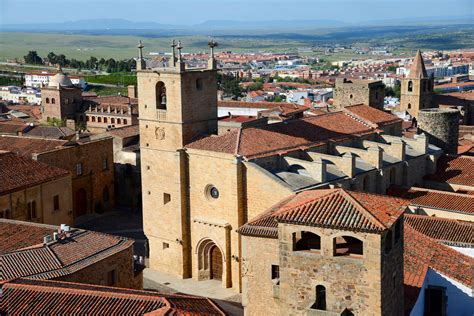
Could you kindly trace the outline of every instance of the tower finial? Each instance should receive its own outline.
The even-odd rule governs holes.
[[[175,39],[173,39],[172,42],[171,46],[172,48],[172,64],[174,68],[176,65],[176,47],[177,45]]]
[[[143,50],[144,46],[141,40],[139,40],[139,45],[138,43],[137,47],[139,50],[139,54],[138,58],[141,59],[143,59],[142,48]]]
[[[218,43],[217,42],[213,40],[209,40],[208,45],[210,47],[211,53],[210,58],[214,59],[214,48],[218,46]]]
[[[177,45],[178,53],[178,62],[180,63],[182,62],[182,58],[181,51],[183,47],[182,48],[181,41],[179,40]]]
[[[143,58],[143,54],[142,49],[145,47],[140,39],[137,47],[139,49],[138,60],[137,58],[136,69],[139,70],[146,69],[146,62]]]

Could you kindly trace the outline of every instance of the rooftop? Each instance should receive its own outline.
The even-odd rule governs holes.
[[[321,190],[308,190],[291,196],[275,205],[266,212],[241,227],[238,231],[243,235],[273,238],[278,238],[277,226],[279,222],[320,227],[379,233],[391,227],[394,223],[403,213],[408,205],[407,201],[401,199],[379,195],[345,190],[346,189],[323,189]]]
[[[397,187],[390,187],[387,192],[388,195],[395,196],[410,200],[413,205],[425,206],[429,207],[474,215],[474,196],[458,193],[442,191],[413,187],[409,189]]]
[[[382,126],[390,124],[402,122],[402,120],[396,116],[374,108],[364,104],[360,104],[358,105],[354,105],[345,107],[344,109],[364,119],[379,126]]]
[[[4,150],[13,152],[23,156],[31,157],[34,153],[40,153],[55,149],[61,147],[67,143],[67,140],[63,140],[41,139],[39,138],[21,137],[0,135],[0,150]]]
[[[427,72],[424,63],[421,51],[418,50],[411,66],[409,74],[408,73],[407,78],[416,79],[424,78],[428,78]]]
[[[112,129],[108,131],[108,134],[114,137],[122,138],[126,138],[135,136],[139,135],[139,126],[137,125],[130,125],[132,126],[127,126],[125,127]]]
[[[4,312],[10,315],[187,315],[191,316],[198,315],[226,315],[212,300],[206,298],[186,295],[172,294],[164,294],[157,292],[125,289],[66,282],[25,279],[17,279],[2,284],[2,300],[0,304],[0,312]]]
[[[27,277],[37,279],[44,279],[55,278],[73,273],[93,264],[132,246],[134,241],[121,237],[78,229],[72,228],[69,234],[60,232],[58,240],[53,240],[45,244],[43,239],[44,235],[52,235],[59,227],[48,225],[4,219],[0,219],[0,256],[3,272],[0,276],[0,280],[8,280],[21,277]]]
[[[466,156],[460,156],[456,157],[450,156],[443,156],[438,159],[436,172],[432,175],[428,175],[424,177],[425,180],[437,182],[446,182],[450,184],[469,186],[474,186],[474,157]]]
[[[26,188],[55,180],[70,175],[67,170],[62,169],[39,162],[28,157],[20,157],[13,153],[5,152],[0,152],[0,196]]]
[[[297,149],[304,149],[325,143],[331,140],[338,140],[347,139],[359,135],[374,133],[374,129],[359,121],[344,112],[336,112],[323,115],[257,127],[241,128],[235,130],[219,136],[213,135],[202,138],[187,145],[187,148],[235,154],[243,156],[248,159],[267,156],[286,152]]]

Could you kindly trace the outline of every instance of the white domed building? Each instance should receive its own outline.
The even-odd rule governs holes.
[[[79,120],[83,119],[82,115],[77,116],[77,111],[81,108],[83,103],[81,89],[73,85],[69,77],[63,73],[61,67],[58,68],[58,73],[51,78],[47,87],[42,88],[42,114],[44,121],[50,121],[54,119],[64,120],[68,119]]]

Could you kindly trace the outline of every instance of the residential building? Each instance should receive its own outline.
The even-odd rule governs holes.
[[[31,159],[27,157],[22,157],[10,152],[0,151],[0,218],[4,218],[11,219],[56,225],[73,223],[72,188],[72,182],[70,173],[66,170],[40,162]]]
[[[113,154],[113,139],[109,137],[93,140],[86,139],[70,141],[66,140],[44,139],[29,137],[7,136],[0,136],[0,150],[9,151],[16,153],[21,156],[33,159],[51,166],[58,167],[67,170],[72,176],[72,190],[73,212],[74,218],[88,213],[97,212],[114,209],[114,177]]]
[[[73,228],[67,225],[56,226],[10,220],[0,219],[0,256],[3,272],[0,278],[0,282],[20,278],[27,278],[39,280],[53,280],[112,286],[124,288],[141,289],[143,285],[142,274],[143,267],[133,260],[133,241],[122,237]]]
[[[48,86],[50,81],[56,75],[53,73],[43,72],[41,73],[28,73],[24,75],[25,81],[25,87],[31,87],[40,88]],[[76,76],[70,76],[70,81],[71,79],[72,84],[82,89],[86,88],[87,84],[84,78]]]

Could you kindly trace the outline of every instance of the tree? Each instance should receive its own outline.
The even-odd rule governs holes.
[[[51,64],[56,64],[57,62],[57,55],[53,52],[49,52],[47,56],[48,62]]]
[[[234,99],[236,99],[242,95],[242,91],[239,84],[239,79],[231,75],[219,74],[218,73],[217,80],[218,84],[218,88],[224,91],[224,94],[233,98]]]
[[[385,86],[385,96],[396,97],[396,98],[400,98],[401,92],[401,88],[400,84],[397,84],[393,87],[394,88]]]
[[[24,57],[25,63],[30,64],[43,64],[43,62],[42,58],[38,55],[36,51],[29,51],[27,55],[25,56]]]
[[[263,83],[261,82],[257,82],[248,86],[247,90],[250,91],[262,90],[263,88]]]

